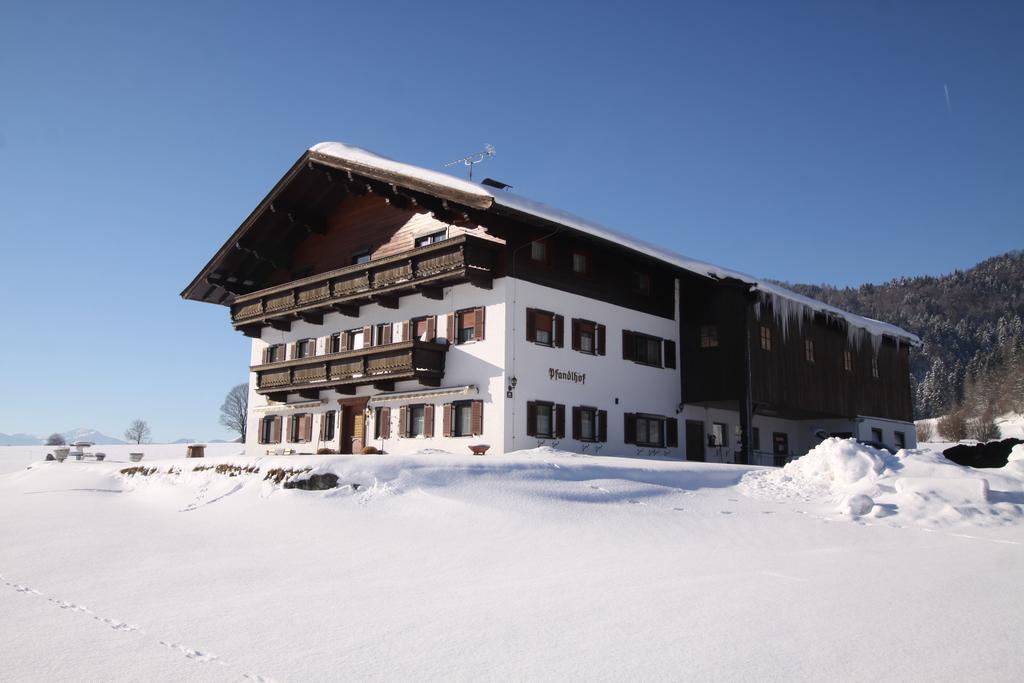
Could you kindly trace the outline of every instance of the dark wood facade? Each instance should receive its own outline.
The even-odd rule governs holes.
[[[753,413],[793,419],[830,418],[850,418],[860,415],[912,422],[912,403],[910,391],[909,345],[884,337],[876,355],[867,333],[855,347],[850,347],[845,324],[818,314],[813,319],[790,320],[786,333],[770,306],[762,304],[757,315],[754,296],[737,283],[723,283],[684,276],[681,301],[682,389],[683,402],[737,410],[744,397],[747,368]],[[715,327],[717,345],[702,345],[702,327]],[[807,341],[812,343],[813,360],[808,360]],[[763,333],[769,348],[762,348]],[[744,363],[749,348],[749,366]]]

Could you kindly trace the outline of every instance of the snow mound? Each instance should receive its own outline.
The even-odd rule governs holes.
[[[896,455],[847,439],[830,438],[824,441],[802,457],[777,470],[759,470],[745,474],[737,488],[749,497],[782,502],[802,501],[821,504],[823,509],[856,518],[870,516],[879,518],[897,516],[905,520],[930,526],[976,525],[983,526],[1014,524],[1024,521],[1024,445],[1015,446],[1006,467],[998,469],[977,469],[956,465],[938,453],[924,450],[901,450]]]

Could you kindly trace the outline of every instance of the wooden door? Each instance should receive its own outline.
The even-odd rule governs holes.
[[[369,398],[360,398],[358,399],[344,399],[339,401],[340,407],[339,413],[340,419],[340,436],[339,453],[348,454],[360,454],[366,444],[365,431],[365,410]]]
[[[703,422],[698,421],[686,420],[686,459],[692,461],[705,461],[704,440],[704,426]]]

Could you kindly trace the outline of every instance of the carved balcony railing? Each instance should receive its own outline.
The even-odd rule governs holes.
[[[382,390],[393,390],[395,381],[414,380],[428,386],[438,386],[443,377],[448,344],[413,340],[336,353],[251,366],[250,370],[256,373],[256,391],[275,400],[284,400],[288,393],[299,393],[309,398],[318,397],[320,390],[329,389],[352,395],[358,386],[373,385]]]
[[[396,309],[398,297],[415,293],[439,299],[442,287],[467,282],[483,288],[490,288],[494,273],[495,255],[502,243],[466,234],[397,254],[305,278],[237,297],[231,308],[233,326],[252,336],[259,336],[261,328],[266,325],[285,330],[289,329],[291,321],[301,318],[311,322],[321,323],[323,314],[336,311],[352,316],[358,316],[360,305],[374,303]]]

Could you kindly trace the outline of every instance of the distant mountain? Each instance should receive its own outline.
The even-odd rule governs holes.
[[[169,443],[176,444],[186,444],[201,443],[195,439],[189,438],[181,438]]]
[[[83,427],[67,431],[62,434],[68,444],[78,441],[84,441],[91,442],[98,445],[109,445],[124,444],[128,442],[114,437],[108,436],[90,428]],[[46,438],[42,438],[38,443],[44,443]]]
[[[33,435],[23,434],[6,434],[0,433],[0,445],[12,445],[16,446],[25,445],[36,445],[44,443],[45,439]]]
[[[921,336],[924,346],[911,352],[911,370],[915,396],[915,415],[920,418],[941,415],[963,403],[971,402],[971,385],[999,380],[1000,385],[1013,384],[1001,380],[1021,376],[1024,356],[1024,252],[1016,251],[988,259],[969,269],[941,276],[898,278],[879,285],[868,284],[855,288],[837,288],[825,285],[790,284],[795,291],[859,314],[896,324]],[[998,391],[1017,395],[1010,405],[995,405],[996,414],[1009,410],[1019,411],[1022,393],[1016,386],[999,386]]]

